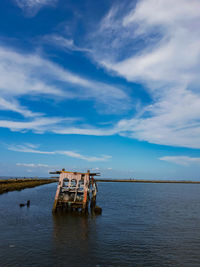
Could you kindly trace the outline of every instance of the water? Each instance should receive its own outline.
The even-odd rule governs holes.
[[[103,209],[102,215],[95,217],[82,217],[73,215],[53,216],[51,210],[57,184],[51,184],[16,192],[0,195],[0,266],[96,266],[138,266],[155,267],[176,266],[187,267],[200,266],[200,185],[190,184],[168,184],[110,183],[99,183],[98,203]],[[32,206],[20,208],[19,203],[27,202],[29,198]]]

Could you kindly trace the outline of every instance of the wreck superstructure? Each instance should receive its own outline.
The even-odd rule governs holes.
[[[99,173],[90,173],[90,170],[86,173],[76,172],[65,171],[65,169],[61,170],[63,171],[50,172],[54,174],[59,174],[59,180],[56,193],[52,211],[55,212],[59,210],[72,211],[78,211],[84,213],[88,213],[88,208],[90,205],[91,211],[95,211],[96,207],[96,203],[97,185],[94,176],[99,176]]]

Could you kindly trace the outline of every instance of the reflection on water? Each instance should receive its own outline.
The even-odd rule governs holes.
[[[70,248],[70,250],[76,250],[77,248],[77,243],[85,250],[87,249],[90,236],[89,235],[89,225],[88,218],[83,216],[66,214],[53,214],[54,230],[53,234],[55,247],[60,249],[64,246],[68,248]]]
[[[55,243],[60,243],[69,242],[69,240],[76,239],[74,240],[79,240],[79,242],[84,241],[88,239],[88,228],[89,224],[88,221],[88,217],[79,215],[77,214],[54,213],[53,215],[52,213],[53,218],[54,228],[54,239]]]
[[[149,266],[153,267],[178,266],[189,267],[200,266],[200,257],[199,253],[200,245],[200,185],[172,184],[143,184],[101,183],[99,186],[98,203],[103,209],[102,215],[95,217],[86,217],[75,214],[58,214],[52,215],[51,211],[57,184],[52,184],[16,192],[0,195],[0,266],[102,266]],[[19,207],[19,203],[24,203],[30,198],[30,207]]]
[[[67,256],[70,260],[71,264],[76,264],[76,266],[81,263],[85,262],[85,258],[89,256],[91,251],[90,249],[91,241],[96,236],[91,236],[90,228],[91,224],[88,217],[79,216],[74,214],[74,215],[55,214],[53,217],[54,228],[53,235],[54,252],[56,252],[59,257],[64,258]]]

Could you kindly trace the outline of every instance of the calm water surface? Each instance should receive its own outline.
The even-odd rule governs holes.
[[[103,209],[103,215],[95,217],[83,217],[72,215],[62,215],[53,216],[51,210],[57,184],[51,184],[24,190],[20,192],[11,192],[0,196],[0,266],[82,266],[139,266],[156,267],[174,266],[189,267],[200,266],[200,185],[190,184],[152,184],[120,183],[99,183],[98,203]],[[32,206],[20,208],[19,203],[26,202],[29,198]]]

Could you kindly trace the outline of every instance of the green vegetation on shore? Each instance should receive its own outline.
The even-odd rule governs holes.
[[[19,191],[26,188],[31,188],[37,186],[38,186],[55,182],[57,182],[57,179],[45,179],[29,178],[26,178],[22,179],[10,179],[0,180],[0,194],[2,194],[11,191],[15,191],[15,190]]]

